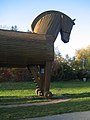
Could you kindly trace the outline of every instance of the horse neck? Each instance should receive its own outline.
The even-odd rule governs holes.
[[[60,16],[57,14],[49,14],[45,16],[40,19],[35,26],[33,33],[34,32],[40,34],[52,35],[54,38],[54,42],[57,37],[60,30]]]

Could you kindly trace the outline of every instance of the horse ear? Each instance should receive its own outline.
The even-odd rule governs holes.
[[[73,19],[74,22],[76,19]]]
[[[75,25],[74,21],[77,19],[73,19],[73,25]]]

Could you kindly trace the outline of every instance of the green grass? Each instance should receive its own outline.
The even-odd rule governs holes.
[[[36,94],[35,93],[35,86],[33,82],[9,82],[5,83],[0,83],[0,105],[4,105],[15,104],[30,103],[34,102],[49,101],[42,98],[38,98]]]
[[[28,118],[42,116],[58,114],[73,112],[83,111],[87,111],[90,110],[90,82],[55,82],[51,83],[51,92],[57,96],[57,98],[70,99],[69,101],[59,103],[50,105],[38,106],[40,107],[36,106],[21,107],[13,108],[0,108],[0,119],[3,120],[14,120]],[[36,95],[34,91],[35,91],[35,85],[31,82],[14,83],[16,82],[12,83],[0,83],[0,105],[11,104],[19,104],[24,103],[33,102],[50,101],[46,99],[39,99]]]

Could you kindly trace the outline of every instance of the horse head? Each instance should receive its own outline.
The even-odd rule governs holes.
[[[60,30],[61,36],[62,41],[65,43],[69,42],[71,31],[73,27],[74,24],[75,26],[74,20],[75,22],[75,18],[73,21],[71,18],[64,14],[61,14],[61,26]]]
[[[52,35],[54,38],[54,42],[57,37],[59,32],[61,33],[61,37],[62,41],[66,43],[67,42],[69,41],[69,37],[73,26],[74,25],[74,21],[69,17],[63,13],[62,13],[58,11],[48,11],[44,12],[37,16],[32,23],[31,27],[33,32],[39,34],[43,34]]]

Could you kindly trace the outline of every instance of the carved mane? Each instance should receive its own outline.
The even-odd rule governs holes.
[[[46,34],[53,35],[55,38],[56,39],[59,32],[60,32],[60,28],[62,23],[62,15],[63,17],[63,18],[68,20],[69,21],[73,22],[73,20],[69,17],[63,13],[58,11],[50,10],[52,11],[47,11],[42,13],[35,18],[31,25],[31,28],[34,33],[42,34]]]

